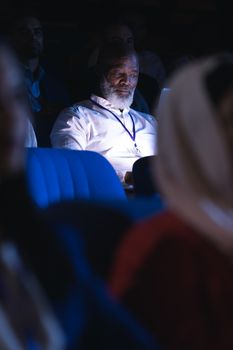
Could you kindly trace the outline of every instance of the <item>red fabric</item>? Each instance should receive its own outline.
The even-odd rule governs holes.
[[[195,349],[202,350],[220,350],[233,348],[233,269],[231,264],[225,256],[210,242],[171,213],[166,212],[136,226],[128,232],[117,252],[109,284],[110,291],[114,296],[122,301],[144,325],[154,333],[156,337],[166,349],[189,350]]]

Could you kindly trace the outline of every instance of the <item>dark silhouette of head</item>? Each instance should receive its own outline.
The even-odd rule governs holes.
[[[9,30],[10,40],[20,58],[27,60],[40,57],[43,53],[44,45],[43,30],[41,22],[38,17],[37,13],[31,10],[29,11],[24,11],[17,14],[11,19],[10,26]]]

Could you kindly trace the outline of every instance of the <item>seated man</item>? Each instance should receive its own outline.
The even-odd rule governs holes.
[[[96,66],[96,81],[95,88],[89,99],[77,103],[70,107],[63,110],[59,115],[53,126],[51,134],[51,143],[53,147],[61,147],[80,150],[89,150],[98,152],[107,158],[114,168],[120,179],[123,183],[127,182],[128,175],[132,172],[132,167],[134,163],[138,158],[150,155],[156,154],[156,122],[154,117],[150,115],[136,111],[130,107],[132,103],[135,89],[137,85],[139,71],[139,67],[137,55],[133,48],[121,44],[109,43],[101,48]]]
[[[69,96],[68,91],[63,83],[52,68],[52,65],[48,63],[48,60],[44,52],[44,42],[43,27],[34,10],[28,9],[21,9],[17,14],[13,15],[10,23],[6,29],[8,40],[15,50],[23,69],[28,98],[32,110],[34,115],[33,125],[35,129],[39,146],[43,147],[50,146],[50,140],[49,135],[53,124],[58,112],[67,105],[69,105]]]

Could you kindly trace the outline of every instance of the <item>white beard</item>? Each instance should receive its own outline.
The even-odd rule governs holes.
[[[114,90],[114,89],[105,78],[104,78],[100,85],[101,92],[104,98],[110,102],[113,106],[119,109],[129,108],[133,102],[134,92],[135,89],[132,89],[128,96],[119,96]]]

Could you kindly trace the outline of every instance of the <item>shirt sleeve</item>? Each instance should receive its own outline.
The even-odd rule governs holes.
[[[25,143],[25,147],[37,147],[37,140],[35,132],[31,123],[29,119],[28,121],[27,130]]]
[[[85,150],[86,148],[88,137],[89,132],[88,131],[87,122],[84,114],[79,107],[70,107],[64,109],[58,116],[53,126],[50,136],[51,143],[52,147],[72,149],[81,150]]]

